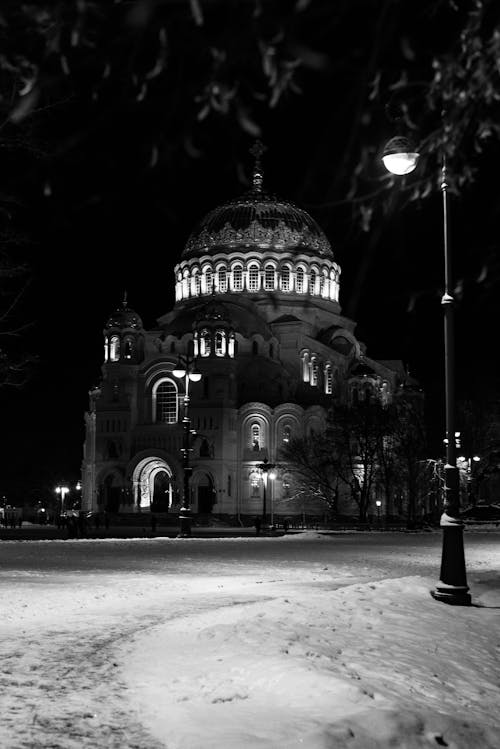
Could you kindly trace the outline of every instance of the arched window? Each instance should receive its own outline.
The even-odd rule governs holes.
[[[328,298],[329,296],[329,284],[328,273],[326,269],[323,272],[321,279],[321,294],[324,298]]]
[[[124,343],[124,358],[128,360],[132,359],[133,353],[133,339],[129,337],[126,337]]]
[[[257,265],[253,265],[249,267],[248,274],[248,291],[258,291],[259,287],[259,269]]]
[[[186,269],[183,274],[182,285],[182,298],[187,298],[189,295],[189,271]]]
[[[233,269],[233,291],[241,291],[243,288],[243,270],[241,266],[235,266]]]
[[[218,290],[223,293],[227,291],[227,279],[226,268],[222,266],[218,271]]]
[[[212,270],[209,266],[204,269],[204,282],[205,280],[204,289],[204,294],[208,294],[212,293]]]
[[[109,341],[107,337],[106,336],[104,343],[104,360],[107,361],[108,361],[109,355]]]
[[[206,357],[210,356],[211,350],[211,336],[208,330],[205,329],[201,331],[200,344],[200,354],[202,357]]]
[[[264,280],[264,287],[266,291],[274,290],[275,286],[275,274],[274,267],[270,264],[265,267]]]
[[[283,427],[282,434],[282,442],[285,446],[286,445],[290,442],[291,438],[291,428],[288,424]]]
[[[290,292],[290,269],[286,266],[281,269],[281,290],[286,292]]]
[[[323,296],[324,288],[324,284],[325,280],[323,275],[321,274],[319,274],[319,295],[322,296]]]
[[[261,447],[261,429],[259,423],[253,423],[251,427],[251,446],[254,451],[259,451]]]
[[[195,270],[192,277],[192,292],[194,296],[199,296],[200,294],[201,279],[200,275],[197,270]]]
[[[117,335],[113,335],[110,339],[110,352],[109,357],[111,361],[118,361],[120,358],[120,340]]]
[[[257,341],[253,341],[252,344],[252,355],[256,356],[259,352],[259,349]]]
[[[216,331],[215,336],[215,355],[221,357],[225,355],[226,351],[226,339],[224,331]]]
[[[311,365],[310,382],[311,386],[317,386],[318,384],[318,363],[317,359],[314,355],[311,359]]]
[[[296,275],[296,289],[297,293],[303,293],[304,291],[304,278],[305,276],[303,268],[299,267],[297,270]]]
[[[324,380],[325,394],[332,394],[333,390],[333,373],[331,365],[327,364],[324,371]]]
[[[316,292],[316,273],[314,269],[311,269],[310,274],[310,281],[309,288],[310,294],[315,294]]]
[[[233,332],[232,331],[229,335],[228,348],[228,354],[230,358],[234,358],[236,345],[235,336]]]
[[[302,374],[304,382],[310,382],[310,366],[309,353],[305,352],[302,357]]]
[[[153,420],[157,423],[176,423],[178,418],[178,409],[177,386],[172,380],[162,380],[155,385],[153,389]]]

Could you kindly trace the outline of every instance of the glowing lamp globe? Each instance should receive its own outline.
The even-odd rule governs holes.
[[[398,175],[404,175],[412,172],[416,167],[419,157],[419,153],[414,150],[409,140],[405,137],[397,136],[388,141],[383,151],[382,160],[387,170],[392,173]]]

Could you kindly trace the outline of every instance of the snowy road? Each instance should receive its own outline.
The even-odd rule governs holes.
[[[281,538],[24,542],[0,542],[1,651],[0,742],[2,749],[31,747],[151,749],[243,748],[277,749],[386,746],[425,747],[436,745],[498,747],[500,721],[496,715],[500,697],[500,533],[465,533],[469,582],[477,607],[455,609],[433,601],[427,592],[438,576],[441,534],[367,534],[323,536],[314,533]]]

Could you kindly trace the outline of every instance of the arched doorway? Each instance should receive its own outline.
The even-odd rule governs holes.
[[[200,514],[211,514],[215,500],[214,487],[212,479],[208,474],[203,474],[199,476],[197,483],[197,506],[198,504],[197,512]]]
[[[164,459],[156,457],[147,457],[140,461],[134,469],[132,477],[136,507],[138,511],[167,512],[173,508],[175,492],[174,488],[173,473],[169,465]]]

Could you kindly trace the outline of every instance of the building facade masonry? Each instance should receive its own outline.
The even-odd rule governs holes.
[[[310,215],[298,207],[263,191],[260,161],[256,159],[252,187],[246,194],[211,211],[193,231],[175,268],[175,306],[157,320],[157,328],[145,331],[140,317],[124,300],[110,316],[104,330],[104,359],[101,384],[90,392],[82,470],[84,511],[91,512],[170,512],[177,515],[182,501],[183,472],[182,468],[184,380],[172,376],[180,357],[194,358],[202,380],[190,383],[191,459],[190,504],[194,514],[230,516],[235,519],[261,514],[264,486],[261,465],[265,459],[279,466],[274,480],[267,480],[267,503],[279,516],[322,512],[321,507],[303,505],[303,500],[294,495],[292,478],[280,459],[281,447],[294,437],[321,430],[332,397],[348,402],[355,392],[370,388],[388,402],[406,377],[401,361],[376,361],[368,357],[364,346],[355,336],[355,323],[342,315],[339,300],[340,270],[326,236]]]

